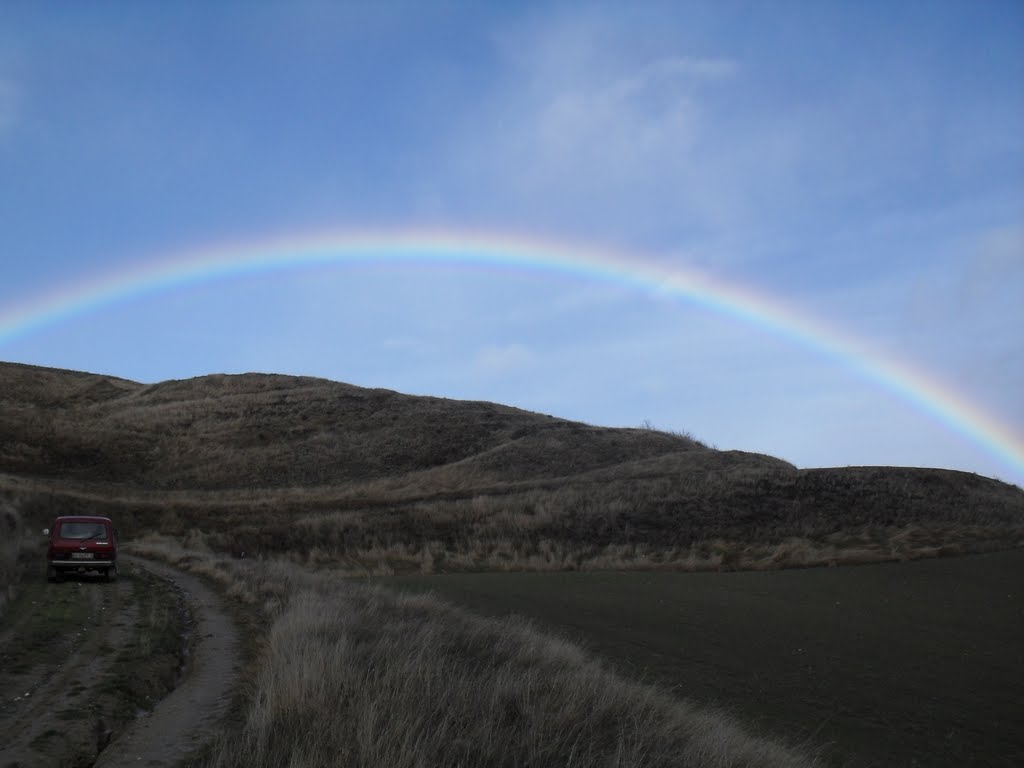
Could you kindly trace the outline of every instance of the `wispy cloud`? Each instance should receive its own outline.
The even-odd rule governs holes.
[[[1014,224],[982,231],[966,249],[966,262],[952,303],[957,321],[947,333],[958,342],[962,357],[961,370],[967,371],[968,384],[984,395],[989,404],[1024,433],[1024,401],[1019,396],[1024,387],[1024,306],[1024,227]]]
[[[1020,292],[1024,287],[1024,226],[1015,225],[989,229],[979,234],[970,249],[968,267],[962,286],[962,301],[965,305],[976,307],[983,305],[990,306],[993,300],[1000,302],[1007,312],[1016,312],[1016,317],[1022,321],[1020,327],[1024,327],[1024,306]]]
[[[9,132],[14,126],[19,118],[21,102],[20,90],[11,79],[0,76],[0,138]]]
[[[512,343],[500,345],[487,345],[477,351],[474,368],[478,374],[489,376],[504,375],[531,367],[536,363],[536,356],[532,348],[522,343]]]
[[[737,71],[737,61],[727,58],[707,58],[688,56],[672,56],[659,60],[649,68],[651,74],[658,74],[675,76],[698,77],[711,79],[732,76]]]
[[[519,113],[518,137],[514,140],[533,174],[545,182],[569,173],[618,184],[662,175],[684,161],[699,129],[699,108],[692,91],[693,79],[704,79],[708,72],[724,73],[732,70],[730,62],[669,57],[648,62],[634,69],[625,66],[613,76],[578,82],[567,86],[532,94],[533,110],[525,109]]]
[[[664,222],[680,217],[678,192],[693,164],[701,161],[693,153],[704,129],[703,89],[727,83],[739,69],[736,61],[725,57],[702,57],[668,49],[644,50],[632,40],[627,30],[610,31],[607,22],[593,17],[569,22],[553,19],[499,39],[500,77],[490,96],[463,115],[449,150],[455,185],[465,195],[534,227],[573,228],[594,237],[664,227]]]
[[[386,350],[393,352],[397,352],[420,356],[427,354],[429,350],[429,345],[419,338],[410,336],[400,336],[398,337],[389,337],[382,340],[381,347]]]

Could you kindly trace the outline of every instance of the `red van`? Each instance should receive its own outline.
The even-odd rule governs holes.
[[[52,529],[45,529],[44,534],[49,534],[49,544],[47,552],[47,579],[60,581],[67,572],[99,571],[109,582],[117,577],[117,532],[109,518],[93,516],[62,516],[55,519]]]

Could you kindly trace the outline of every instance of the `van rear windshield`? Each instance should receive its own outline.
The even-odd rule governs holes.
[[[83,540],[97,538],[106,537],[106,529],[104,524],[95,522],[63,522],[60,527],[60,537],[66,539],[74,539]]]

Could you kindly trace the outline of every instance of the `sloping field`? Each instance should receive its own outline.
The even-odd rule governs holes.
[[[1024,758],[1016,716],[1021,693],[1021,606],[1024,535],[1024,490],[989,478],[949,470],[873,467],[802,470],[771,456],[713,449],[684,434],[596,427],[489,403],[412,396],[315,379],[262,374],[220,375],[146,385],[92,374],[0,363],[0,497],[31,532],[65,512],[110,514],[139,555],[159,557],[214,579],[228,596],[257,615],[248,635],[273,651],[252,668],[243,719],[212,754],[210,764],[230,768],[291,763],[336,764],[342,754],[365,766],[436,765],[797,765],[826,745],[836,765],[1018,765]],[[363,589],[341,576],[396,576],[390,584],[437,590],[487,614],[519,612],[581,640],[625,673],[617,676],[566,642],[545,637],[517,620],[490,622],[429,599]],[[763,741],[703,707],[721,705],[771,738]],[[780,572],[786,566],[901,561],[893,565]],[[992,556],[953,558],[948,555],[1004,550]],[[668,697],[636,679],[674,689]]]
[[[429,590],[486,615],[522,614],[577,640],[630,676],[664,685],[700,704],[718,704],[751,725],[792,742],[825,745],[831,763],[856,768],[872,766],[1024,766],[1024,732],[1020,712],[1024,694],[1024,550],[973,556],[853,567],[738,573],[479,573],[381,579],[388,586],[417,591]]]
[[[126,538],[156,531],[181,537],[202,532],[203,544],[216,552],[281,557],[316,566],[344,564],[355,573],[475,570],[560,570],[616,568],[743,569],[910,558],[1007,548],[1024,544],[1024,490],[970,473],[934,469],[871,467],[801,470],[773,456],[712,449],[689,436],[642,428],[603,428],[495,404],[412,396],[312,378],[262,374],[218,375],[146,385],[93,374],[0,363],[0,497],[7,495],[31,529],[66,511],[115,516]]]

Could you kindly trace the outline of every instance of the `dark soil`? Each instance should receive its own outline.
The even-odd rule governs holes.
[[[683,697],[729,710],[765,733],[796,743],[823,747],[828,764],[862,768],[873,766],[1024,766],[1024,726],[1020,717],[1024,691],[1024,550],[990,554],[867,566],[742,573],[491,573],[387,578],[380,582],[405,589],[430,590],[485,614],[520,613],[579,641],[629,675],[673,689]]]
[[[47,583],[41,578],[21,583],[18,599],[9,606],[0,637],[0,690],[5,692],[0,704],[0,742],[3,746],[1,766],[88,766],[138,717],[148,712],[179,682],[187,649],[190,615],[181,596],[147,572],[126,570],[114,584],[94,575],[72,576],[62,583]]]
[[[132,765],[173,766],[199,753],[220,730],[234,687],[238,661],[236,632],[215,594],[194,577],[163,565],[123,556],[118,581],[107,584],[100,576],[77,576],[60,583],[46,583],[42,577],[21,583],[17,600],[7,607],[0,639],[0,768],[77,768]]]

